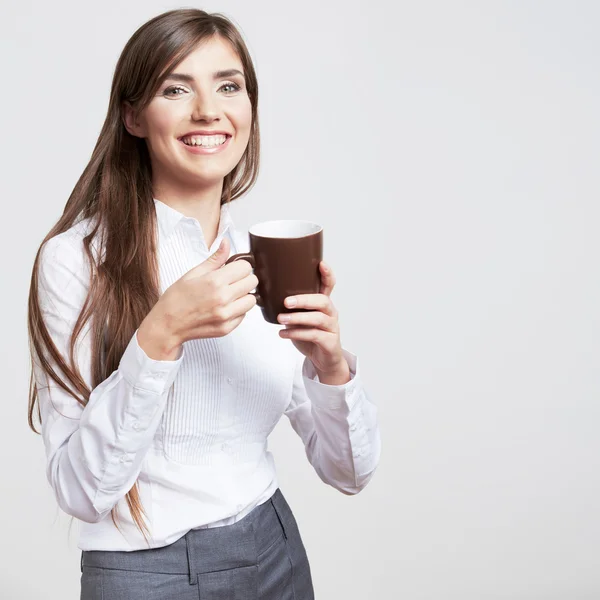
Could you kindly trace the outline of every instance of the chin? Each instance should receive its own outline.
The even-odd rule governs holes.
[[[204,186],[207,185],[215,185],[223,181],[224,177],[226,176],[229,171],[225,171],[221,169],[217,170],[212,171],[199,171],[188,173],[188,178],[192,180],[196,184]]]

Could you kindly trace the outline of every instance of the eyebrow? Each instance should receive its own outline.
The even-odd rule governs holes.
[[[213,73],[213,80],[231,77],[236,75],[240,75],[244,78],[244,73],[236,69],[227,69],[219,71]],[[182,81],[191,83],[194,81],[194,77],[192,75],[185,73],[171,73],[164,77],[164,81],[169,80]]]

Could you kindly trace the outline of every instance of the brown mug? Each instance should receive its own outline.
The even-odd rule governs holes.
[[[247,260],[252,266],[259,281],[254,294],[265,320],[278,325],[277,315],[281,313],[298,312],[306,312],[310,309],[288,308],[283,304],[286,297],[299,294],[320,293],[321,279],[319,266],[323,255],[323,230],[321,226],[312,222],[297,220],[275,220],[255,224],[249,230],[250,252],[232,255],[225,264],[242,259]]]

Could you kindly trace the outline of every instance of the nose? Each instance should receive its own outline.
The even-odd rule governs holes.
[[[193,120],[207,121],[211,121],[218,118],[220,110],[217,100],[210,91],[204,92],[198,91],[193,104],[192,116]]]

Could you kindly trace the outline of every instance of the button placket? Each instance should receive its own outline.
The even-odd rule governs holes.
[[[221,426],[225,428],[231,427],[235,421],[235,416],[234,412],[235,404],[235,391],[234,387],[235,381],[231,376],[224,376],[223,394],[221,408]]]

